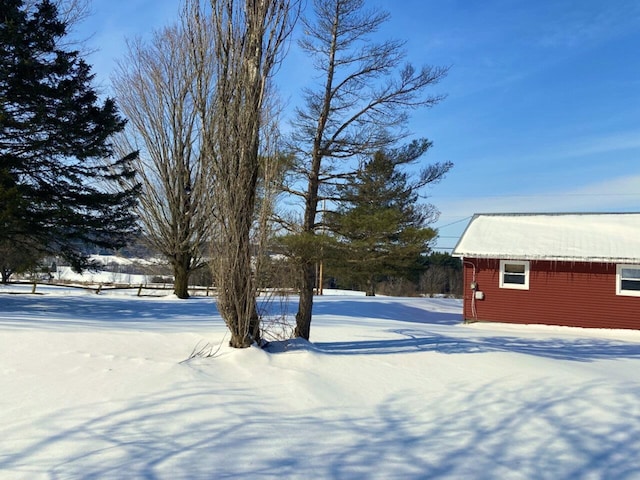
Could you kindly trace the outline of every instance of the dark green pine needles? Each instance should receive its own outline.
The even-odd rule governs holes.
[[[134,174],[130,164],[136,153],[114,159],[110,138],[124,128],[125,120],[120,116],[112,98],[101,102],[92,86],[93,76],[90,68],[77,51],[66,49],[61,42],[65,38],[66,24],[59,19],[56,7],[49,0],[26,5],[22,0],[0,0],[0,249],[18,245],[29,249],[36,255],[54,253],[64,255],[77,269],[87,265],[86,246],[95,245],[105,248],[117,248],[124,245],[137,231],[136,220],[132,212],[137,196],[137,188],[122,188],[118,179],[131,178]]]

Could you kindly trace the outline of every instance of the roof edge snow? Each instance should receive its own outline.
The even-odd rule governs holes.
[[[452,255],[458,257],[536,260],[611,263],[640,263],[640,213],[632,212],[623,213],[505,213],[475,214],[465,229],[453,250]]]

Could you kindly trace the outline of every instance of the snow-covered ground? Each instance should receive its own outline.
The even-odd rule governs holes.
[[[110,269],[96,271],[90,270],[86,270],[81,273],[74,272],[70,266],[58,266],[51,276],[52,282],[70,282],[82,284],[121,284],[136,285],[152,283],[157,275],[150,275],[138,273],[127,273],[126,270],[135,270],[139,271],[151,267],[159,267],[166,266],[166,262],[158,258],[127,258],[115,255],[101,255],[95,254],[88,257],[94,262],[100,265],[111,267]],[[126,271],[116,271],[121,269]]]
[[[211,299],[142,298],[43,288],[40,295],[0,293],[0,479],[77,478],[113,479],[324,478],[355,479],[433,478],[474,479],[640,479],[640,332],[459,323],[462,305],[458,300],[331,295],[316,299],[311,343],[272,344],[270,349],[229,350],[224,325]],[[198,358],[182,363],[197,345],[208,342],[218,351],[213,358]],[[282,306],[276,302],[268,307],[275,312]]]
[[[150,279],[148,275],[124,273],[119,272],[97,271],[85,271],[81,273],[74,272],[70,267],[61,265],[53,275],[53,281],[59,281],[72,282],[90,284],[121,284],[136,285],[149,283]]]

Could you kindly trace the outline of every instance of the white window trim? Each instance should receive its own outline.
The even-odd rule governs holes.
[[[635,265],[629,264],[616,264],[616,294],[622,296],[633,296],[640,297],[640,291],[636,290],[622,290],[622,269],[631,269],[640,270],[640,265],[636,264]]]
[[[500,272],[499,287],[502,288],[510,289],[529,290],[529,281],[530,263],[529,261],[515,260],[500,260]],[[504,283],[505,265],[510,264],[522,265],[525,267],[524,276],[524,284]]]

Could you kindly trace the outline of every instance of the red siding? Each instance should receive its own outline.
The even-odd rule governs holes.
[[[640,329],[640,297],[620,296],[616,294],[616,264],[537,261],[530,261],[529,290],[499,288],[500,260],[464,258],[464,320],[491,321],[524,324],[543,324],[586,327],[591,328],[613,328]],[[476,317],[472,311],[472,292],[470,285],[473,280],[473,268],[471,264],[475,265],[477,288],[484,293],[484,300],[475,300]]]

